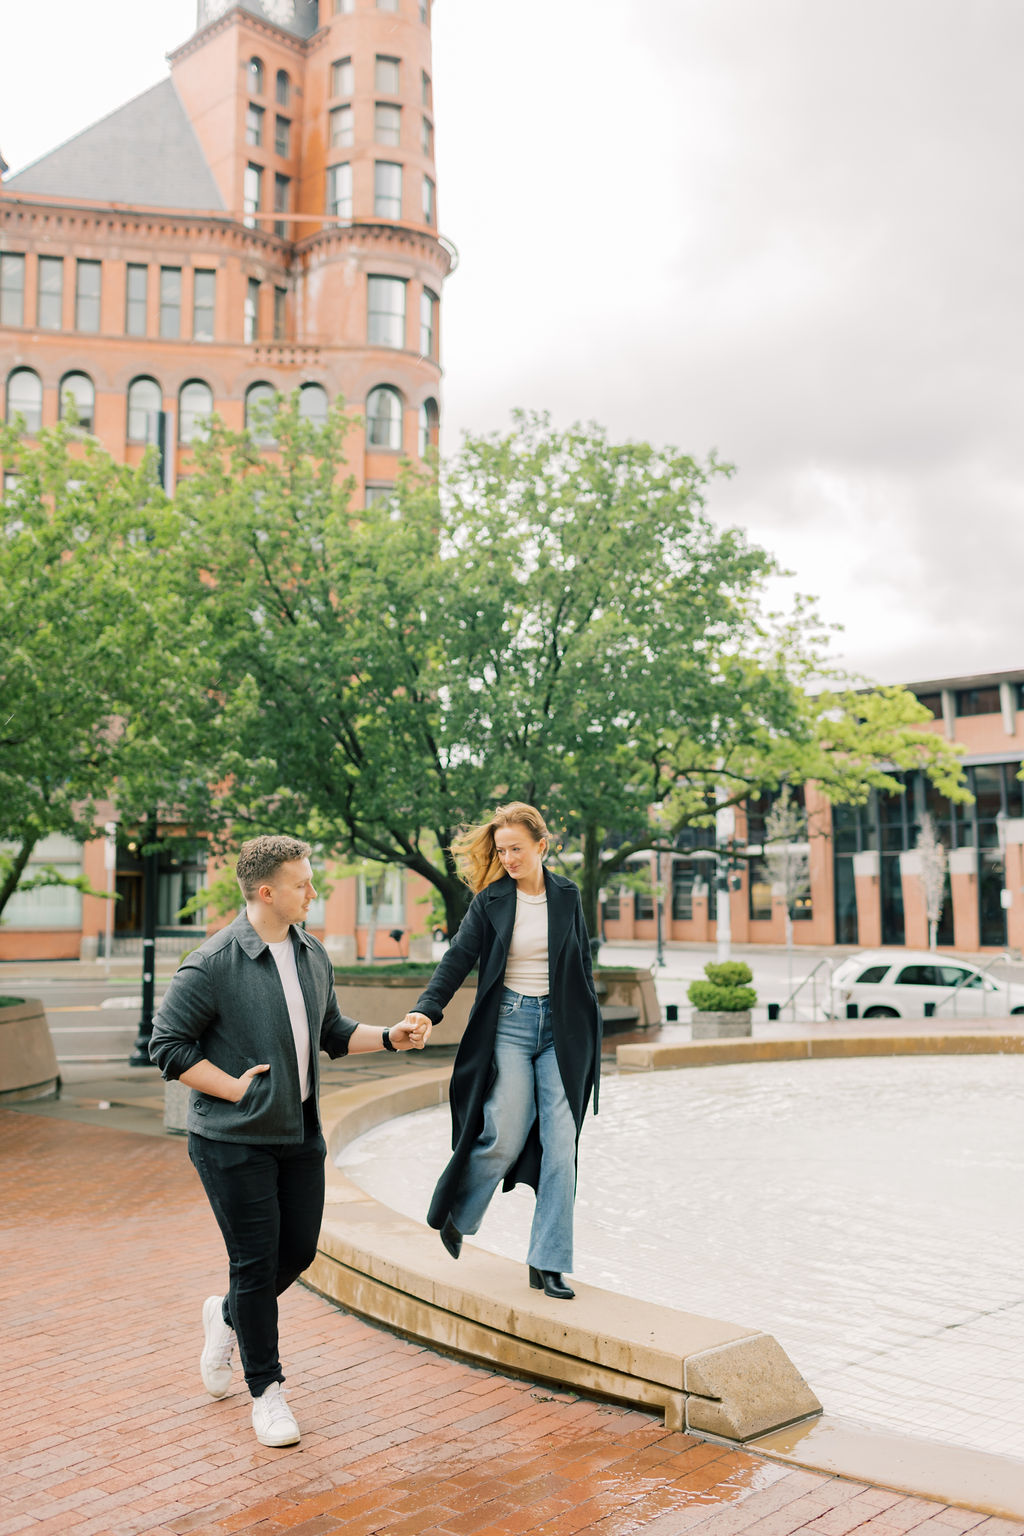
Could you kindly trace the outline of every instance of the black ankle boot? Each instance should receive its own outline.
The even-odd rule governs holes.
[[[571,1299],[575,1298],[575,1293],[565,1282],[560,1272],[540,1270],[529,1265],[529,1280],[531,1288],[543,1290],[547,1296],[559,1299]]]
[[[463,1238],[449,1214],[440,1230],[440,1237],[444,1246],[453,1259],[459,1259]]]

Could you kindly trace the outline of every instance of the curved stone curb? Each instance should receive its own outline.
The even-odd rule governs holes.
[[[43,1003],[35,999],[25,999],[20,1002],[0,1007],[0,1103],[57,1097],[60,1085],[59,1069]]]
[[[447,1101],[448,1067],[359,1085],[324,1097],[321,1107],[328,1147],[326,1206],[316,1261],[304,1277],[306,1284],[354,1312],[428,1344],[515,1374],[554,1382],[589,1393],[663,1411],[669,1430],[691,1429],[742,1442],[822,1412],[818,1400],[774,1338],[753,1329],[660,1306],[577,1283],[575,1302],[558,1302],[528,1288],[526,1266],[466,1245],[457,1264],[445,1253],[434,1231],[380,1204],[337,1169],[334,1159],[343,1146],[379,1122]]]
[[[617,1046],[616,1059],[619,1071],[650,1071],[733,1063],[907,1055],[976,1054],[1024,1053],[1024,1030],[999,1032],[910,1034],[875,1034],[767,1039],[704,1040],[669,1044],[628,1043]]]

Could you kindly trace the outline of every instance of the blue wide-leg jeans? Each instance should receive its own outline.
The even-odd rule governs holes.
[[[570,1273],[573,1265],[573,1212],[576,1176],[576,1125],[565,1093],[555,1054],[548,997],[525,996],[505,988],[500,1002],[495,1049],[496,1077],[485,1104],[483,1131],[472,1149],[461,1176],[451,1212],[451,1219],[462,1234],[476,1233],[497,1186],[520,1155],[536,1119],[543,1153],[527,1262],[537,1269]]]

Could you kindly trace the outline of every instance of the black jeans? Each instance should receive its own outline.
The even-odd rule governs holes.
[[[298,1145],[257,1145],[216,1141],[191,1133],[188,1138],[189,1154],[204,1187],[224,1239],[229,1260],[229,1286],[224,1309],[225,1320],[235,1329],[247,1386],[254,1397],[260,1396],[271,1382],[284,1380],[278,1352],[278,1298],[314,1260],[324,1205],[326,1145],[318,1127],[315,1104],[310,1100],[304,1105],[305,1139]]]

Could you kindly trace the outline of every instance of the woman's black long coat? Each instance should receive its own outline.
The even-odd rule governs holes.
[[[458,1180],[471,1148],[482,1132],[484,1103],[495,1077],[494,1054],[499,1005],[516,912],[516,883],[506,874],[476,894],[451,945],[414,1008],[436,1023],[442,1019],[444,1008],[474,966],[479,964],[476,998],[456,1057],[450,1087],[453,1155],[436,1186],[427,1219],[430,1226],[440,1229],[449,1215]],[[597,1113],[601,1044],[601,1013],[593,982],[590,949],[579,891],[574,882],[545,869],[548,921],[549,995],[555,1052],[563,1084],[575,1122],[577,1146],[591,1092]],[[535,1120],[522,1154],[505,1175],[504,1190],[524,1181],[537,1190],[541,1151],[538,1124]]]

